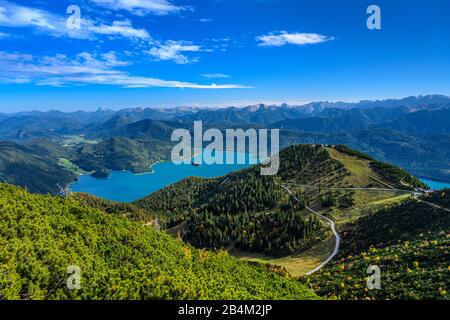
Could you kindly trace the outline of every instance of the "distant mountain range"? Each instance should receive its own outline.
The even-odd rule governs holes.
[[[28,175],[24,170],[11,173],[11,168],[27,167],[26,163],[34,163],[40,168],[52,168],[53,172],[59,172],[61,161],[71,169],[78,168],[89,172],[99,170],[103,172],[107,169],[118,170],[128,169],[137,172],[145,172],[151,163],[169,159],[172,144],[170,140],[172,132],[179,128],[192,129],[193,121],[202,120],[205,128],[216,128],[223,130],[230,128],[266,128],[281,129],[281,144],[283,148],[297,143],[318,144],[344,144],[369,154],[377,159],[399,165],[417,176],[450,182],[450,100],[450,96],[432,95],[379,101],[363,101],[355,103],[335,102],[319,102],[298,106],[284,104],[279,106],[257,105],[240,108],[205,109],[195,108],[152,109],[132,108],[115,111],[100,108],[92,113],[82,111],[67,113],[55,110],[46,112],[35,111],[10,114],[0,114],[0,140],[9,142],[2,147],[5,152],[0,162],[5,165],[0,173],[3,181],[14,183]],[[49,185],[34,174],[32,190],[55,193],[73,177],[63,172],[57,183],[49,178]],[[18,185],[28,185],[22,182]]]
[[[429,111],[450,108],[450,97],[442,95],[429,95],[427,96],[414,96],[402,99],[392,99],[371,101],[367,100],[358,102],[314,102],[303,105],[293,106],[285,104],[279,106],[261,104],[240,108],[236,107],[220,108],[181,107],[171,108],[128,108],[117,111],[101,108],[92,112],[81,111],[64,113],[58,110],[21,112],[17,113],[0,114],[0,123],[4,124],[5,120],[14,118],[35,120],[44,119],[58,119],[84,125],[95,123],[104,122],[118,116],[128,119],[132,122],[148,119],[157,120],[174,120],[187,121],[202,120],[206,122],[256,123],[267,124],[290,119],[307,118],[318,115],[329,109],[345,110],[356,109],[364,110],[382,108],[389,109],[403,107],[406,113],[424,109]]]
[[[59,111],[0,114],[0,219],[6,227],[0,234],[0,243],[15,243],[0,252],[0,261],[6,261],[5,275],[12,281],[0,283],[4,298],[93,299],[127,298],[134,299],[314,299],[319,297],[337,299],[447,299],[449,230],[450,193],[446,190],[418,195],[428,186],[397,165],[417,176],[438,180],[450,180],[450,98],[442,96],[425,96],[396,100],[328,103],[322,102],[299,106],[275,106],[257,105],[244,108],[204,109],[187,108],[167,109],[126,109],[119,111],[100,109],[94,112],[63,113]],[[280,170],[276,176],[262,176],[258,165],[214,179],[188,178],[130,204],[116,203],[85,194],[65,194],[65,187],[77,179],[77,174],[93,172],[98,176],[108,175],[110,170],[149,171],[151,163],[168,160],[173,144],[170,140],[173,130],[181,128],[192,130],[194,120],[204,120],[204,128],[281,128]],[[87,280],[81,290],[65,290],[66,265],[78,260]],[[334,221],[341,240],[337,256],[319,272],[307,277],[303,276],[327,258],[335,246],[335,238],[323,216]],[[366,291],[366,269],[370,264],[382,267],[382,290]],[[10,184],[22,186],[32,193],[64,194],[65,198],[32,194]],[[180,239],[190,243],[188,247]]]

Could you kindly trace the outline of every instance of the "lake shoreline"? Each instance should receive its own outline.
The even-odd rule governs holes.
[[[78,181],[74,182],[69,185],[69,192],[82,192],[91,194],[98,197],[118,202],[127,203],[135,201],[185,179],[189,177],[196,177],[208,179],[223,176],[229,173],[247,168],[258,163],[250,154],[237,152],[233,154],[239,164],[217,164],[198,166],[194,166],[191,162],[177,165],[169,161],[160,161],[150,164],[151,171],[143,173],[136,174],[129,170],[119,171],[112,171],[108,179],[99,179],[86,175],[79,177]],[[221,152],[225,160],[226,153]],[[201,155],[201,153],[195,153],[195,157]]]
[[[426,179],[418,177],[420,178],[418,179],[430,187],[432,191],[437,191],[445,189],[450,189],[450,183],[446,182],[442,182],[434,180]]]

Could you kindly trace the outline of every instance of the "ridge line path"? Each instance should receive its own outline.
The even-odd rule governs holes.
[[[345,188],[333,187],[313,186],[298,184],[290,183],[286,183],[288,184],[303,188],[319,189],[330,190],[350,190],[348,191],[354,190],[375,191],[385,191],[394,192],[392,191],[399,192],[403,192],[413,194],[415,191],[399,189],[391,188],[392,189],[384,188],[365,188],[359,187],[361,188],[356,187],[352,188],[351,187]]]
[[[441,209],[450,213],[450,209],[419,199],[416,195],[416,191],[412,191],[399,189],[394,188],[386,184],[391,189],[383,188],[335,188],[316,186],[312,186],[289,183],[299,187],[316,189],[335,190],[355,190],[378,191],[391,191],[403,192],[413,194],[417,201],[433,207],[437,209]],[[320,270],[334,258],[337,254],[339,250],[341,238],[336,229],[336,225],[334,221],[329,218],[324,216],[310,208],[309,206],[305,205],[306,209],[314,214],[327,221],[330,225],[333,233],[335,237],[335,247],[333,252],[323,263],[313,270],[305,274],[310,275]],[[296,197],[293,194],[284,184],[280,186],[287,191],[297,202],[301,203],[301,201]]]
[[[310,206],[305,205],[306,209],[316,215],[325,220],[330,224],[332,232],[335,237],[335,247],[333,252],[326,260],[313,270],[306,273],[306,275],[310,275],[320,270],[321,269],[333,259],[337,254],[339,250],[341,238],[339,234],[337,233],[336,228],[335,222],[327,217],[324,216],[315,211],[309,207]],[[296,197],[293,194],[286,186],[282,185],[280,186],[285,189],[297,202],[301,203],[301,201]]]

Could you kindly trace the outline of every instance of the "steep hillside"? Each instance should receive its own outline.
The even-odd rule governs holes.
[[[75,174],[64,168],[58,164],[59,157],[56,151],[52,151],[52,146],[42,142],[31,144],[28,146],[19,145],[12,142],[0,142],[0,181],[20,186],[25,187],[31,192],[55,194],[59,192],[68,184],[76,179]]]
[[[163,220],[167,221],[168,227],[172,227],[186,220],[190,215],[192,209],[201,206],[208,196],[211,191],[214,190],[217,184],[217,180],[213,179],[209,180],[200,178],[191,177],[183,180],[175,184],[156,192],[149,196],[134,202],[134,205],[139,208],[149,211],[156,212]]]
[[[127,116],[123,114],[114,117],[103,123],[96,123],[86,127],[84,131],[91,137],[107,139],[113,137],[123,137],[140,140],[145,139],[161,140],[161,142],[170,142],[172,133],[175,129],[187,127],[187,124],[179,122],[164,121],[160,121],[148,119],[137,121],[136,122],[132,116]],[[190,124],[189,127],[193,127]]]
[[[441,110],[433,111],[432,112],[423,110],[412,113],[405,114],[393,121],[382,125],[382,127],[408,134],[421,135],[446,135],[450,134],[450,103],[449,108]]]
[[[70,160],[81,168],[88,171],[104,168],[115,170],[130,170],[137,173],[146,172],[150,171],[150,165],[158,161],[169,159],[171,149],[171,145],[158,140],[137,140],[126,138],[116,137],[103,140],[96,144],[86,144],[72,153]]]
[[[95,208],[100,210],[108,214],[112,214],[122,216],[134,221],[138,221],[146,225],[154,225],[160,228],[163,221],[160,221],[159,216],[156,212],[138,207],[132,204],[126,203],[120,203],[100,198],[89,194],[81,193],[70,193],[70,197],[75,200],[82,204],[91,208]]]
[[[281,139],[283,148],[295,144],[311,144],[315,143],[328,144],[344,144],[350,147],[371,155],[372,157],[382,161],[391,163],[401,167],[418,176],[431,179],[450,181],[450,172],[448,169],[450,166],[450,139],[449,135],[437,135],[430,137],[423,136],[419,137],[402,133],[396,131],[378,128],[372,128],[367,130],[357,131],[352,131],[337,133],[325,133],[303,132],[287,130],[281,130]]]
[[[334,261],[324,269],[310,277],[302,280],[310,284],[321,295],[346,299],[449,299],[450,280],[450,255],[448,249],[450,245],[450,214],[446,211],[416,200],[409,199],[400,204],[388,207],[358,220],[353,228],[344,233],[339,259]],[[373,264],[381,268],[381,290],[369,291],[366,286],[366,269]],[[423,199],[439,206],[449,208],[450,198],[450,189],[428,195]]]
[[[164,233],[125,218],[83,205],[75,200],[55,197],[30,194],[19,188],[0,183],[0,270],[2,274],[0,281],[0,299],[315,299],[315,295],[299,283],[271,272],[266,267],[249,265],[229,256],[224,252],[213,253],[203,250],[196,250],[172,238]],[[67,272],[69,266],[79,267],[81,272],[80,290],[68,290],[66,284],[69,276]]]
[[[369,157],[342,146],[332,147],[297,145],[288,148],[280,152],[280,169],[277,176],[260,176],[260,165],[219,178],[210,180],[190,179],[166,188],[135,203],[137,206],[162,212],[178,223],[183,222],[182,235],[185,240],[199,247],[222,248],[233,248],[276,256],[291,254],[305,247],[306,243],[314,237],[321,236],[324,225],[304,207],[308,204],[320,210],[329,211],[350,208],[357,204],[394,197],[398,191],[378,193],[368,196],[361,195],[351,188],[380,188],[384,189],[397,188],[409,190],[419,186],[425,187],[421,182],[400,169],[375,161]],[[289,184],[297,196],[303,203],[298,203],[281,188],[281,184]]]
[[[325,110],[321,112],[316,116],[298,119],[286,119],[282,121],[271,124],[271,128],[278,128],[288,130],[293,130],[301,132],[326,133],[336,133],[343,132],[364,130],[374,126],[381,125],[394,121],[408,113],[409,109],[405,107],[393,108],[377,108],[364,109],[358,108],[347,110],[331,108]]]

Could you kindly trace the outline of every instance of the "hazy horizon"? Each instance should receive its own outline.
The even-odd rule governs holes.
[[[204,104],[200,103],[196,104],[187,104],[168,106],[127,106],[112,108],[114,107],[102,106],[96,106],[88,108],[76,108],[78,107],[60,109],[56,107],[42,108],[32,108],[13,111],[4,111],[0,110],[0,113],[5,114],[25,113],[36,112],[42,112],[59,111],[64,113],[85,112],[95,112],[101,109],[108,111],[113,111],[115,112],[127,109],[176,109],[188,108],[197,109],[215,109],[238,108],[245,108],[251,106],[263,105],[268,106],[274,106],[279,107],[284,104],[290,106],[301,107],[313,103],[358,103],[366,101],[370,101],[374,102],[377,101],[400,100],[413,97],[441,96],[450,98],[450,95],[438,93],[433,94],[413,95],[398,97],[391,97],[371,99],[365,99],[345,100],[341,99],[327,100],[299,101],[284,101],[246,102],[215,104]]]
[[[79,17],[67,12],[73,3],[67,0],[55,1],[27,0],[0,0],[0,112],[58,109],[66,111],[93,110],[101,106],[112,109],[131,107],[218,106],[285,103],[298,104],[310,101],[353,101],[361,99],[382,99],[386,97],[400,97],[438,92],[450,95],[450,66],[448,59],[450,44],[446,39],[450,24],[446,14],[450,9],[450,3],[434,0],[412,5],[409,1],[377,1],[381,14],[381,30],[370,30],[367,26],[369,2],[355,0],[346,1],[345,5],[325,0],[310,2],[285,0],[269,1],[164,0],[165,6],[145,6],[145,2],[82,0],[75,2],[80,11]],[[68,27],[70,21],[79,23],[79,28]]]

